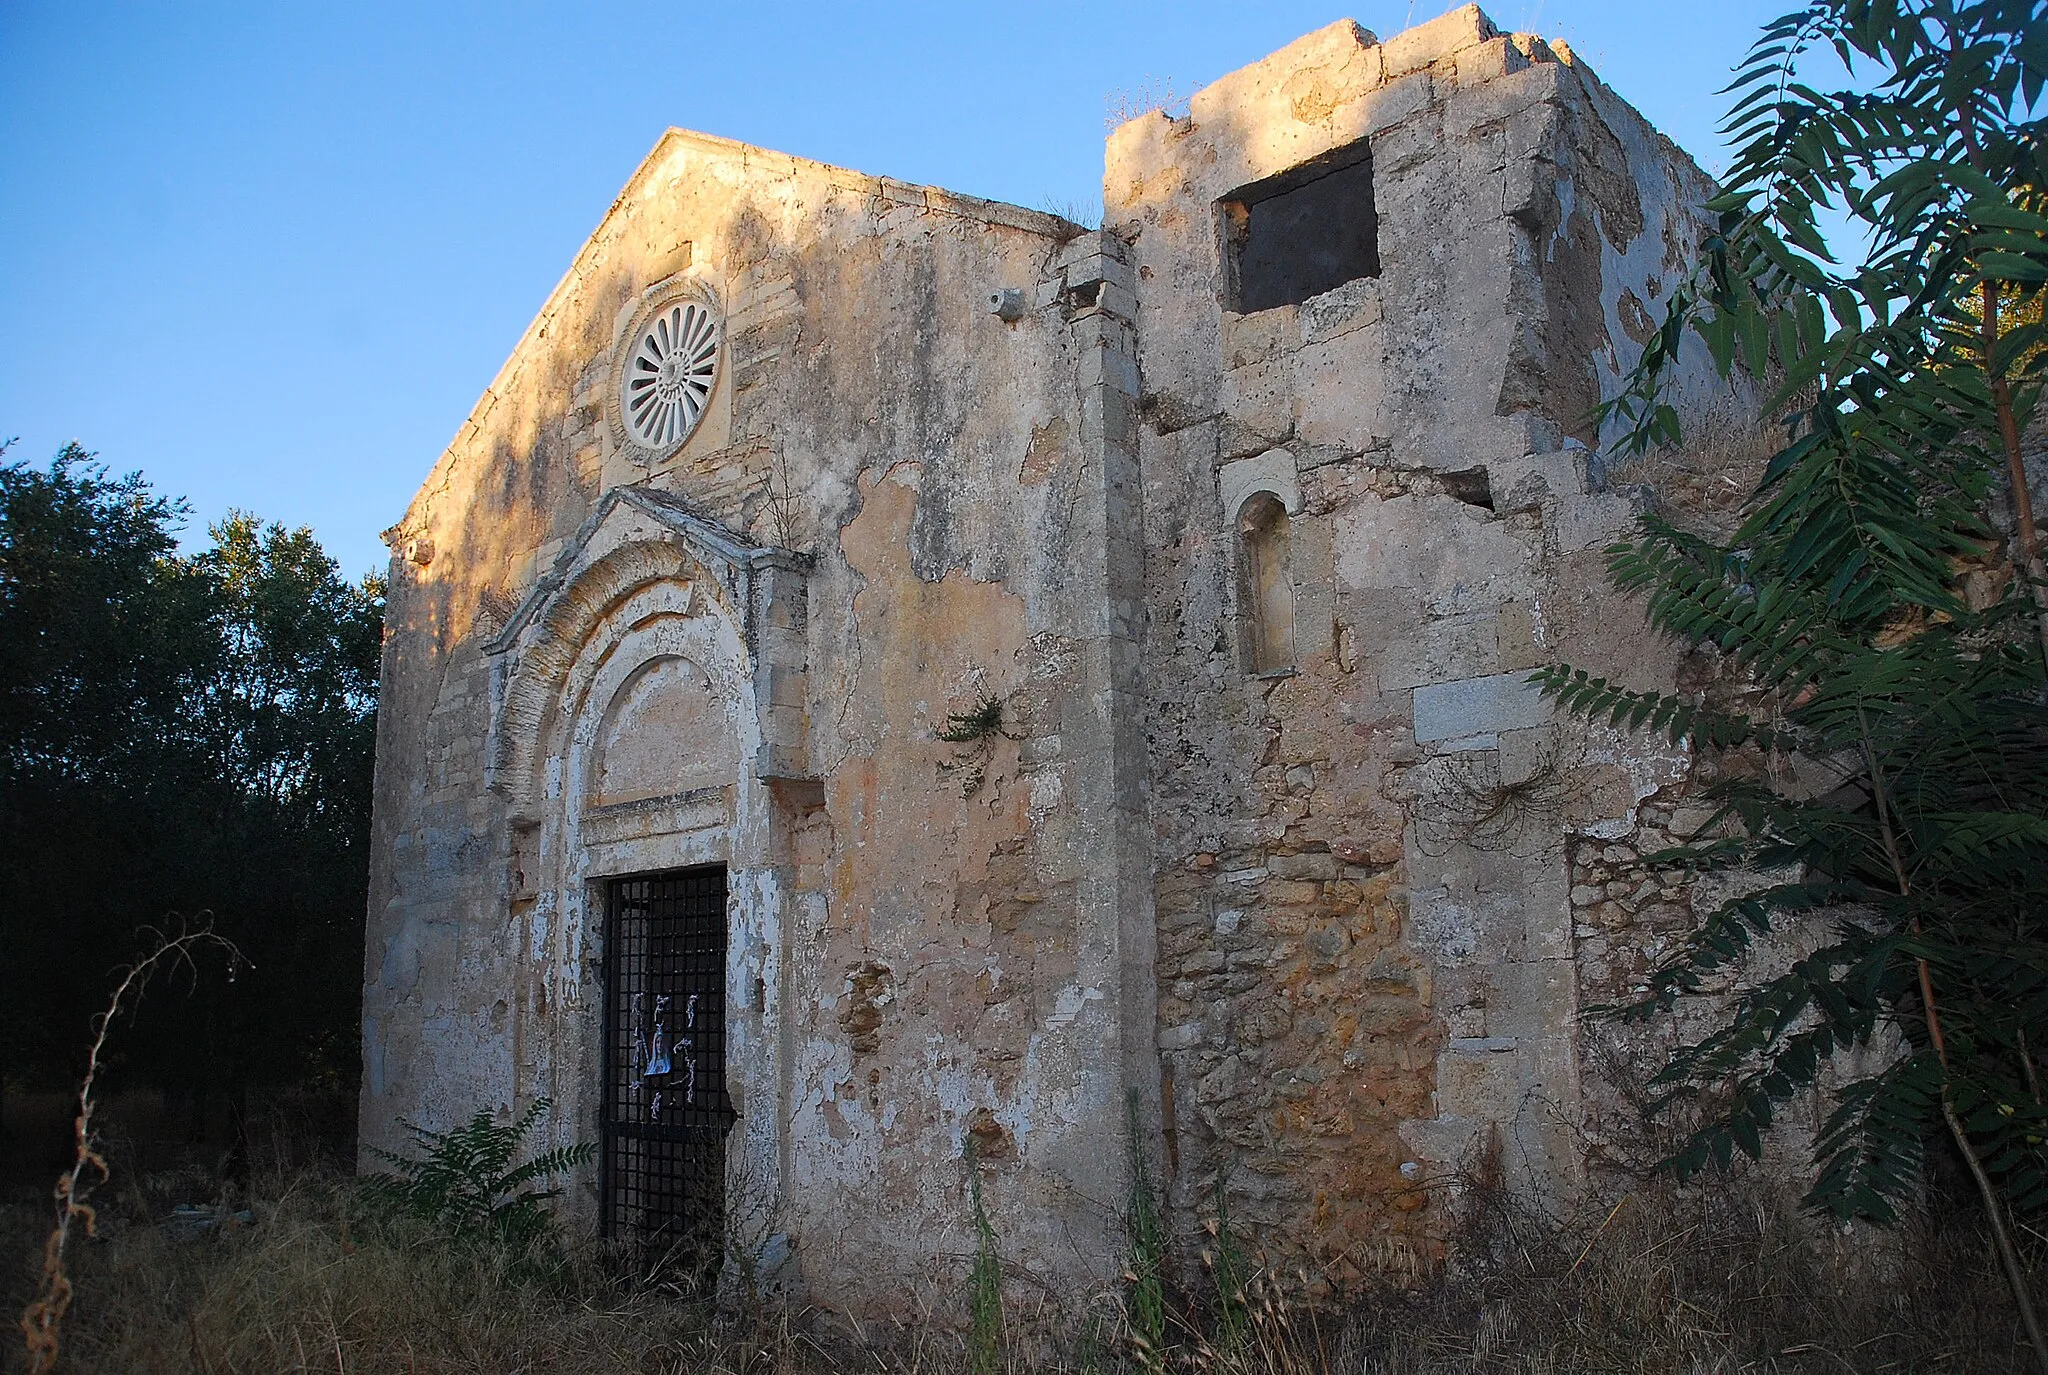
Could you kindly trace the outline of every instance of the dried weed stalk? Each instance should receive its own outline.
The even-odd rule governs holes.
[[[161,968],[183,968],[197,975],[192,955],[201,945],[218,945],[228,953],[230,979],[245,962],[238,948],[203,923],[171,934],[152,930],[153,949],[124,970],[105,1009],[97,1015],[74,1123],[74,1152],[71,1164],[57,1179],[54,1191],[57,1219],[45,1242],[40,1291],[19,1318],[32,1375],[51,1369],[60,1353],[62,1324],[75,1290],[65,1262],[74,1224],[89,1238],[97,1234],[97,1212],[86,1200],[93,1189],[107,1181],[111,1173],[94,1134],[95,1088],[107,1042],[114,1021],[131,998],[139,1000],[150,979]]]
[[[778,547],[788,550],[799,550],[803,527],[803,504],[791,482],[786,458],[778,452],[771,456],[771,465],[767,483],[763,491],[770,536]]]

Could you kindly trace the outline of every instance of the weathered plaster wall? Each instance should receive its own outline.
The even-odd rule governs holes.
[[[557,1139],[588,1139],[596,1122],[602,876],[723,860],[734,878],[727,1062],[737,1109],[731,1208],[745,1244],[793,1236],[802,1279],[848,1307],[886,1303],[942,1250],[968,1245],[962,1143],[974,1135],[999,1223],[1050,1279],[1101,1278],[1113,1264],[1121,1156],[1101,1150],[1100,1124],[1123,1115],[1125,1020],[1138,1017],[1136,1083],[1150,1054],[1152,921],[1130,804],[1143,780],[1139,739],[1116,715],[1130,688],[1134,583],[1120,557],[1129,408],[1103,397],[1131,369],[1126,323],[1090,301],[1121,248],[1051,217],[860,176],[694,135],[670,133],[637,173],[395,530],[366,988],[364,1142],[391,1144],[397,1116],[434,1123],[552,1095]],[[633,466],[606,417],[615,342],[649,289],[683,277],[725,308],[721,377],[693,439],[653,472]],[[1011,698],[981,786],[967,797],[935,730],[985,692]],[[699,740],[627,731],[651,666],[695,686],[657,711],[725,730],[708,751],[729,773],[710,780]],[[1021,289],[1030,308],[1014,323],[987,312],[990,290]],[[599,503],[623,482],[650,496]]]
[[[1442,1222],[1427,1206],[1476,1170],[1499,1170],[1529,1197],[1567,1197],[1580,1181],[1581,1067],[1567,835],[1623,825],[1638,797],[1685,767],[1640,743],[1593,739],[1553,721],[1526,671],[1558,658],[1656,683],[1671,669],[1605,587],[1601,549],[1631,525],[1640,497],[1606,490],[1586,460],[1590,406],[1612,392],[1689,260],[1705,178],[1567,53],[1526,35],[1502,35],[1471,7],[1379,44],[1347,21],[1316,33],[1196,94],[1184,119],[1148,114],[1112,135],[1104,187],[1109,214],[1136,260],[1151,625],[1146,664],[1156,797],[1162,1051],[1174,1103],[1169,1142],[1182,1227],[1191,1229],[1224,1179],[1235,1216],[1349,1265],[1406,1264]],[[1220,202],[1242,187],[1364,139],[1371,150],[1381,273],[1276,310],[1230,312]],[[1238,515],[1255,491],[1278,493],[1293,512],[1296,672],[1261,676],[1247,671]],[[1696,362],[1681,383],[1689,414],[1717,403]]]
[[[1187,1235],[1219,1189],[1269,1246],[1313,1250],[1338,1276],[1435,1252],[1462,1179],[1495,1172],[1534,1201],[1568,1198],[1582,1183],[1602,1057],[1577,1022],[1585,988],[1633,978],[1674,900],[1639,890],[1627,849],[1672,826],[1693,763],[1682,753],[1553,719],[1525,675],[1560,659],[1650,687],[1678,669],[1606,586],[1602,550],[1649,500],[1589,459],[1590,405],[1613,392],[1687,264],[1705,179],[1560,45],[1501,33],[1470,7],[1385,42],[1338,23],[1111,136],[1104,231],[672,130],[627,186],[394,531],[365,1006],[364,1142],[389,1145],[398,1115],[434,1124],[552,1096],[557,1140],[588,1139],[597,1121],[604,877],[719,862],[732,874],[726,1066],[737,1111],[728,1181],[735,1247],[796,1262],[776,1275],[849,1310],[887,1310],[971,1250],[963,1158],[972,1148],[1008,1259],[1060,1290],[1116,1277],[1129,1093]],[[1271,311],[1230,312],[1222,199],[1362,139],[1371,153],[1380,273]],[[689,444],[645,467],[609,412],[619,340],[669,290],[714,303],[726,322],[719,379]],[[937,733],[985,695],[1004,699],[1003,734],[957,748]],[[1252,672],[1253,607],[1286,619],[1292,666]],[[1743,412],[1691,359],[1678,393],[1689,419]],[[1266,553],[1250,572],[1241,518],[1256,509]]]

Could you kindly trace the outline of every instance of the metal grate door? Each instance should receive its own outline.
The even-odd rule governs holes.
[[[735,1117],[726,1092],[724,1068],[727,873],[723,865],[610,881],[607,896],[605,1077],[600,1184],[605,1234],[631,1246],[643,1267],[687,1281],[712,1280],[723,1251],[725,1138]]]

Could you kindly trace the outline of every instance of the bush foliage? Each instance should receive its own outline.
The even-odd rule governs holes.
[[[116,478],[74,444],[43,466],[0,461],[0,879],[0,1062],[15,1087],[70,1087],[111,970],[138,955],[138,929],[201,917],[248,956],[251,967],[232,983],[213,982],[199,999],[160,999],[142,1008],[143,1033],[117,1038],[114,1081],[141,1079],[184,1097],[201,1115],[210,1103],[238,1105],[250,1085],[353,1083],[359,1071],[358,1017],[376,695],[382,628],[382,583],[346,581],[307,529],[291,530],[232,512],[193,554],[178,548],[187,507],[155,493],[138,473]]]
[[[364,1184],[367,1197],[397,1214],[425,1224],[440,1236],[457,1243],[494,1242],[524,1256],[553,1235],[554,1221],[546,1201],[561,1196],[551,1178],[589,1162],[596,1154],[595,1144],[585,1143],[542,1152],[520,1161],[528,1138],[552,1107],[551,1099],[539,1098],[511,1123],[496,1123],[490,1110],[479,1110],[455,1129],[440,1131],[400,1122],[425,1154],[413,1157],[374,1147],[371,1152],[395,1168],[395,1172],[371,1177]]]
[[[1629,690],[1580,670],[1553,667],[1538,677],[1568,707],[1621,725],[1658,728],[1718,759],[1718,825],[1685,847],[1651,858],[1681,872],[1751,875],[1659,966],[1624,1017],[1661,1017],[1679,999],[1725,988],[1763,939],[1792,926],[1822,933],[1783,973],[1745,981],[1712,1032],[1679,1048],[1654,1081],[1663,1099],[1701,1107],[1703,1123],[1670,1161],[1683,1173],[1761,1149],[1778,1110],[1838,1072],[1844,1079],[1817,1143],[1809,1202],[1834,1214],[1890,1220],[1921,1188],[1930,1150],[1951,1150],[1977,1180],[2016,1295],[2026,1293],[2003,1213],[2048,1207],[2048,1115],[2039,1060],[2048,1027],[2048,603],[2023,451],[2048,367],[2040,305],[2048,277],[2048,127],[2037,117],[2048,82],[2048,22],[2032,0],[1818,0],[1768,26],[1730,88],[1736,159],[1700,261],[1605,420],[1624,456],[1685,439],[1661,388],[1687,339],[1701,340],[1724,377],[1745,372],[1784,431],[1737,531],[1716,541],[1654,516],[1609,558],[1615,583],[1645,596],[1652,625],[1719,664],[1727,689],[1711,699]],[[1804,761],[1801,787],[1778,784],[1790,760]]]

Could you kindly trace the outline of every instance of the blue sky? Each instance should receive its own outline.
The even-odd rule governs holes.
[[[314,530],[352,576],[385,563],[377,532],[392,523],[633,168],[667,125],[682,125],[864,170],[1042,208],[1098,205],[1104,112],[1129,92],[1193,89],[1347,13],[1384,37],[1451,8],[1440,0],[1251,3],[735,5],[572,3],[83,3],[79,0],[0,0],[0,438],[20,437],[9,457],[41,460],[75,437],[118,471],[141,468],[162,491],[192,499],[195,536],[232,506]],[[1663,130],[1717,171],[1719,89],[1759,25],[1792,0],[1678,6],[1641,0],[1498,0],[1486,9],[1501,26],[1561,37]]]

